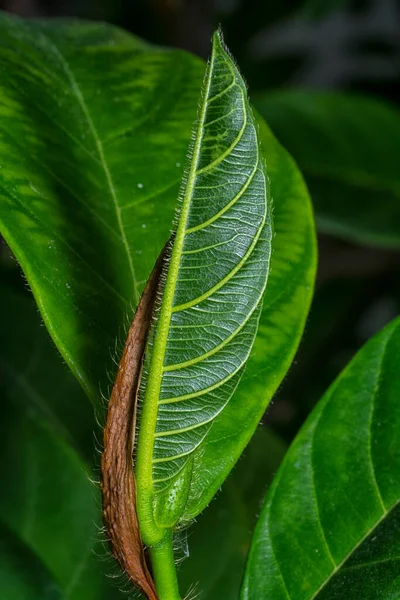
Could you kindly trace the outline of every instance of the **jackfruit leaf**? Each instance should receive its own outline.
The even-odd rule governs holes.
[[[400,551],[399,527],[400,523],[400,444],[398,432],[400,425],[398,364],[400,353],[400,319],[396,319],[365,345],[328,390],[310,416],[290,448],[269,491],[254,534],[241,596],[242,600],[269,598],[276,600],[332,600],[340,599],[390,600],[398,597],[400,588],[398,562]]]
[[[0,17],[0,228],[25,273],[47,327],[60,352],[89,395],[101,417],[105,411],[101,392],[108,396],[109,384],[115,376],[116,340],[123,341],[139,295],[164,244],[169,237],[192,126],[195,120],[205,63],[184,52],[151,46],[116,28],[103,24],[57,20],[28,22],[3,13]],[[240,455],[256,427],[269,400],[287,372],[301,337],[311,298],[315,271],[315,235],[309,200],[302,178],[288,154],[280,147],[261,118],[257,120],[274,203],[274,249],[259,330],[244,376],[226,409],[217,417],[197,459],[199,476],[192,484],[193,493],[185,509],[188,518],[206,506]]]
[[[254,99],[255,104],[280,141],[293,155],[304,175],[308,184],[316,213],[317,224],[320,230],[349,240],[384,247],[400,248],[400,176],[397,159],[400,149],[400,113],[385,102],[362,96],[310,91],[280,91],[260,95]]]

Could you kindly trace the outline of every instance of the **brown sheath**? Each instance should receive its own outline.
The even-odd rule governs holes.
[[[136,488],[132,459],[135,431],[136,403],[145,346],[150,327],[161,272],[166,253],[167,245],[160,255],[152,272],[142,296],[129,331],[110,399],[103,439],[104,447],[101,461],[103,508],[103,518],[114,557],[135,586],[151,600],[158,600],[156,589],[146,563],[143,544],[141,539],[136,508]]]

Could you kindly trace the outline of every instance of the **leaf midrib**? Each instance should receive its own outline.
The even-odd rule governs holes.
[[[381,516],[374,525],[364,535],[345,557],[337,564],[335,568],[326,580],[314,594],[309,600],[315,600],[320,593],[332,579],[340,570],[346,562],[387,516],[400,503],[400,499],[388,508],[384,504],[381,493],[377,483],[372,457],[370,452],[371,442],[371,427],[373,416],[376,393],[379,388],[379,379],[388,345],[393,336],[393,331],[386,340],[380,356],[379,365],[377,372],[377,380],[373,391],[371,403],[371,413],[368,446],[371,465],[371,475],[380,504],[383,512]],[[322,409],[320,416],[322,416],[323,411]]]
[[[138,478],[148,491],[152,491],[152,470],[154,446],[154,437],[158,412],[158,403],[170,322],[175,291],[185,236],[190,204],[195,184],[197,166],[200,156],[202,136],[207,108],[207,99],[210,91],[212,68],[215,54],[212,54],[206,75],[206,85],[203,100],[200,108],[199,119],[191,162],[186,185],[185,194],[182,200],[182,207],[171,256],[163,297],[151,361],[149,378],[146,391],[139,435],[140,439],[138,446],[137,467]]]
[[[362,544],[377,528],[392,511],[400,504],[400,500],[399,500],[388,509],[385,509],[385,511],[382,515],[376,522],[373,527],[371,527],[359,541],[338,565],[334,571],[330,575],[326,580],[314,594],[309,600],[315,600],[321,592],[332,579],[339,571],[344,565],[347,561]]]
[[[68,62],[59,49],[47,35],[42,30],[41,34],[60,61],[70,83],[72,91],[84,115],[94,140],[99,156],[101,165],[106,178],[107,184],[117,218],[118,228],[119,228],[122,242],[127,258],[132,279],[135,303],[137,304],[139,300],[139,291],[132,258],[122,218],[121,209],[119,205],[115,188],[111,173],[104,155],[103,146],[83,95],[80,87],[74,75]]]
[[[383,505],[383,512],[381,516],[374,524],[362,537],[340,562],[336,564],[334,560],[335,567],[326,579],[308,600],[316,600],[321,592],[330,582],[337,573],[344,567],[345,563],[349,560],[356,550],[360,547],[385,519],[400,503],[400,499],[388,508]],[[292,600],[280,567],[280,564],[276,556],[272,535],[270,535],[270,546],[279,577],[288,600]],[[270,490],[271,495],[268,508],[268,525],[270,531],[271,527],[271,508],[283,471],[281,467],[276,477]],[[394,330],[388,337],[383,348],[379,362],[378,377],[380,372],[389,343],[394,334]],[[333,558],[326,540],[324,531],[319,518],[319,510],[316,514],[318,523],[331,558]],[[314,424],[313,429],[312,436],[314,436],[314,431],[322,415],[328,400],[327,399],[318,417],[318,421]],[[312,457],[312,442],[311,440],[310,458]],[[248,588],[246,585],[246,598],[248,598]],[[334,390],[331,389],[329,399]],[[375,388],[374,397],[376,392]]]

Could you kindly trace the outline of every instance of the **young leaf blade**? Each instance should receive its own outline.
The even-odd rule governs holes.
[[[195,458],[199,475],[192,483],[184,517],[189,521],[207,507],[252,436],[270,400],[273,396],[290,366],[304,328],[307,312],[298,310],[309,306],[313,290],[316,264],[316,241],[311,207],[304,181],[293,160],[283,148],[279,146],[265,123],[260,121],[259,132],[267,159],[268,171],[271,184],[271,196],[274,200],[274,248],[271,258],[271,266],[256,339],[243,376],[233,396],[223,412],[219,414],[203,444],[202,453]]]
[[[330,600],[345,599],[385,600],[396,597],[400,588],[397,564],[400,547],[398,532],[400,491],[399,477],[400,451],[398,432],[400,425],[398,363],[400,351],[400,319],[396,319],[364,346],[330,388],[315,409],[290,448],[267,496],[252,542],[241,598],[247,600],[269,597],[279,600]]]
[[[154,328],[154,341],[149,345],[141,387],[142,410],[140,419],[136,467],[138,490],[138,511],[145,543],[154,544],[163,536],[163,528],[174,526],[183,512],[192,479],[193,460],[217,415],[223,410],[237,386],[256,334],[263,293],[266,285],[271,248],[271,216],[267,198],[268,188],[253,115],[247,101],[245,85],[235,65],[223,45],[220,34],[215,33],[211,57],[205,78],[201,103],[181,194],[181,208],[158,318]]]

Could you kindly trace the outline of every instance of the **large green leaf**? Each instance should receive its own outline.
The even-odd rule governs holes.
[[[400,174],[398,166],[398,157],[400,150],[400,117],[398,112],[387,104],[366,97],[341,94],[299,91],[284,91],[264,94],[254,99],[256,105],[278,138],[293,155],[305,176],[311,192],[316,213],[317,223],[321,230],[354,240],[386,247],[400,247]]]
[[[203,444],[217,416],[223,411],[237,387],[254,342],[268,273],[271,248],[272,226],[266,174],[257,136],[256,125],[248,103],[244,82],[217,32],[214,36],[211,58],[204,81],[200,106],[180,195],[181,205],[178,223],[167,266],[160,304],[147,347],[139,397],[141,408],[136,458],[137,506],[143,539],[146,544],[156,544],[164,535],[164,531],[179,522],[190,492],[190,483],[197,478],[196,457],[202,453]]]
[[[64,600],[65,598],[58,586],[49,573],[40,561],[18,537],[9,529],[0,523],[0,591],[2,600]]]
[[[117,29],[105,25],[59,21],[25,22],[3,14],[0,18],[0,227],[26,274],[46,324],[62,355],[91,397],[99,412],[104,410],[100,390],[105,394],[114,372],[115,339],[121,340],[134,306],[155,261],[169,234],[193,121],[195,116],[204,68],[203,62],[185,53],[148,46]],[[275,234],[271,270],[256,341],[244,377],[224,412],[216,419],[204,446],[197,471],[202,473],[192,485],[193,495],[186,506],[186,518],[196,514],[209,502],[249,440],[267,404],[288,369],[302,333],[312,293],[315,265],[315,243],[313,221],[306,188],[292,161],[260,119],[259,132],[267,165],[274,208]]]
[[[200,62],[181,52],[166,52],[146,46],[118,29],[102,25],[51,21],[43,23],[21,20],[2,13],[0,19],[0,152],[1,230],[25,272],[48,329],[67,362],[90,395],[97,409],[104,409],[99,392],[107,393],[110,373],[116,372],[113,360],[117,335],[121,339],[145,281],[162,246],[168,238],[185,154],[195,113],[203,66]]]
[[[400,597],[400,579],[398,565],[400,550],[399,526],[400,522],[400,446],[398,433],[400,425],[398,362],[400,354],[400,319],[396,319],[364,346],[326,393],[294,441],[270,489],[254,535],[242,593],[242,599],[272,598],[276,600],[337,600],[341,599],[390,600]]]
[[[197,599],[205,600],[237,600],[243,575],[252,532],[262,499],[285,453],[286,445],[272,432],[263,426],[258,428],[243,456],[222,487],[221,491],[202,514],[196,520],[187,531],[188,549],[189,556],[183,561],[178,570],[178,577],[183,590],[195,589]]]

